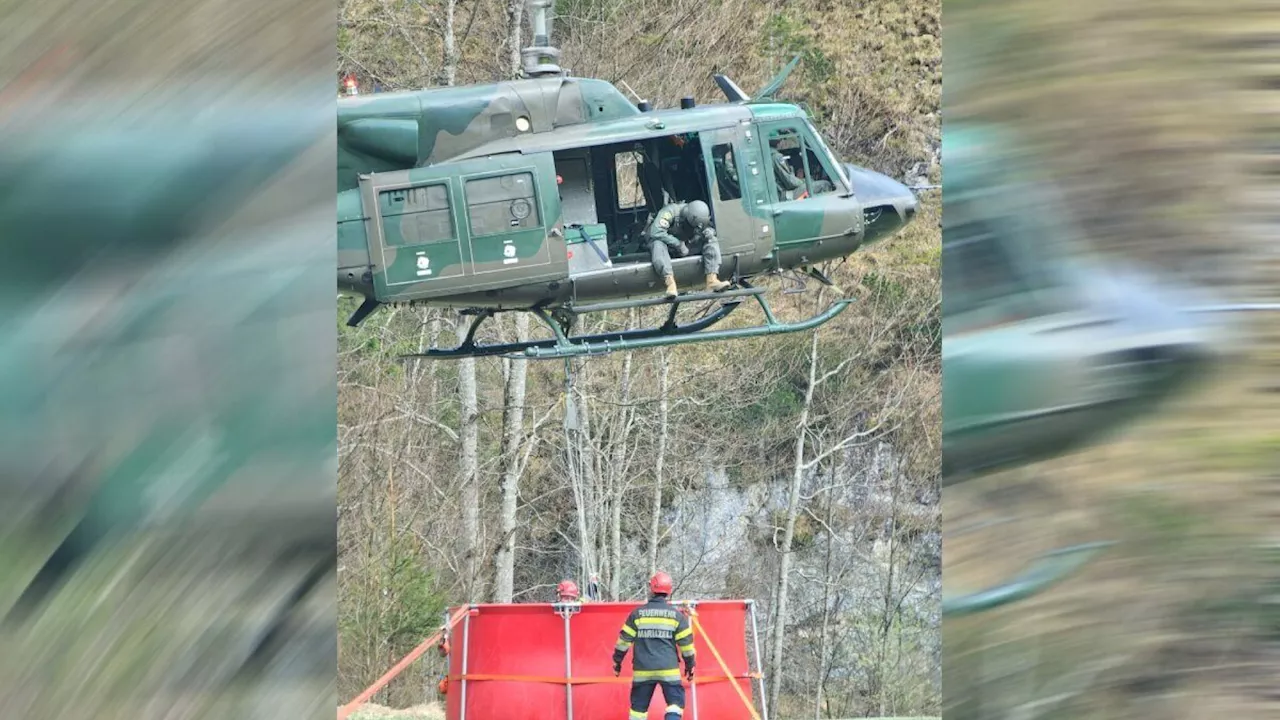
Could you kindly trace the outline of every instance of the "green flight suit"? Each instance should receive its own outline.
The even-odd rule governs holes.
[[[713,226],[699,230],[686,223],[682,217],[683,203],[673,203],[664,207],[653,217],[646,232],[646,239],[650,247],[652,265],[656,273],[662,278],[673,274],[671,257],[685,257],[692,252],[698,252],[700,248],[704,276],[718,273],[721,262],[721,252]]]

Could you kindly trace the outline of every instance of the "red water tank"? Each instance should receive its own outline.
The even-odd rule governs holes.
[[[446,720],[615,720],[627,717],[631,667],[630,655],[624,662],[621,677],[613,677],[611,657],[622,623],[637,603],[590,603],[579,606],[565,619],[551,603],[478,605],[454,627],[446,708]],[[695,608],[701,632],[695,631],[696,689],[691,689],[687,680],[684,720],[750,720],[752,714],[742,699],[754,699],[748,649],[749,603],[738,601],[699,601]],[[665,704],[658,690],[650,703],[649,720],[662,720]],[[712,644],[729,669],[728,678],[711,651]],[[570,719],[566,694],[572,688],[572,715]],[[571,663],[570,674],[566,676],[566,652]],[[567,676],[576,681],[570,685],[563,682]],[[566,647],[566,622],[569,639]]]

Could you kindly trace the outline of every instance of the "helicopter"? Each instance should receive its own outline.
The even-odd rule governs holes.
[[[323,104],[285,101],[246,115],[243,107],[207,110],[199,120],[171,108],[159,108],[134,125],[106,123],[86,128],[77,108],[88,106],[108,117],[137,100],[126,93],[109,94],[9,129],[15,140],[0,147],[0,182],[11,190],[0,203],[10,257],[21,269],[7,286],[0,360],[0,505],[6,508],[5,538],[23,546],[0,591],[0,633],[48,632],[42,619],[71,580],[92,572],[93,559],[117,543],[152,537],[192,536],[249,543],[235,576],[201,571],[200,581],[232,588],[260,564],[273,569],[246,594],[270,605],[262,616],[241,622],[242,607],[206,615],[203,620],[238,634],[218,651],[225,663],[207,676],[211,682],[248,682],[294,638],[286,637],[336,568],[333,362],[322,362],[331,321],[324,318],[324,286],[308,285],[305,278],[327,278],[334,262],[333,246],[315,244],[317,198],[296,182],[271,192],[277,217],[271,224],[237,225],[236,213],[332,136],[331,116]],[[306,640],[322,651],[334,641],[331,632]]]
[[[730,102],[701,106],[685,97],[678,108],[658,110],[642,99],[634,104],[607,80],[572,77],[558,65],[560,50],[550,45],[550,0],[529,0],[534,43],[523,51],[521,80],[338,98],[338,289],[364,299],[346,323],[355,327],[383,304],[415,304],[455,309],[474,318],[464,339],[454,348],[431,349],[420,356],[451,358],[475,356],[559,358],[668,345],[800,331],[820,326],[847,308],[852,299],[839,299],[818,315],[796,323],[779,322],[753,278],[787,272],[831,286],[815,264],[844,257],[898,232],[915,217],[919,203],[911,188],[879,173],[838,161],[803,108],[773,99],[801,58],[795,57],[753,98],[722,74],[713,77]],[[650,262],[644,232],[650,219],[667,203],[697,201],[708,204],[722,251],[721,273],[732,285],[718,292],[688,292],[669,299]],[[574,327],[584,314],[669,304],[670,310],[662,326],[593,335],[574,335]],[[479,326],[499,312],[530,312],[552,331],[553,339],[499,344],[477,343]],[[710,330],[750,297],[761,306],[765,323],[731,330]],[[701,278],[701,256],[673,258],[675,279],[682,288]],[[703,302],[719,306],[693,322],[677,324],[677,311],[684,305]],[[779,184],[775,169],[778,154],[803,185],[794,191]]]
[[[1164,406],[1218,368],[1230,350],[1233,334],[1221,320],[1224,313],[1280,310],[1280,303],[1223,304],[1211,300],[1201,291],[1156,281],[1150,274],[1106,264],[1070,250],[1079,244],[1052,188],[1032,177],[1012,156],[1011,132],[992,126],[949,124],[942,140],[947,161],[943,213],[943,418],[942,487],[953,487],[999,471],[1030,466],[1103,441]],[[1105,540],[1056,549],[1040,557],[1022,574],[983,590],[943,597],[944,617],[988,611],[1039,593],[1071,574],[1113,544]]]

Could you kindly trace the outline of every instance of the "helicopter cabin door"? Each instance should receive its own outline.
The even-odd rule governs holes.
[[[560,214],[553,161],[549,152],[532,155],[513,154],[361,177],[361,193],[367,217],[376,292],[390,302],[492,290],[532,282],[560,279],[567,275],[567,257],[563,237],[548,232]]]
[[[759,152],[751,145],[749,137],[751,131],[749,127],[737,126],[701,132],[702,144],[712,180],[710,184],[710,197],[717,234],[725,261],[725,271],[732,267],[731,257],[736,254],[753,257],[757,254],[767,254],[771,245],[768,223],[757,219],[757,206],[765,203],[765,187],[759,171],[760,165]]]

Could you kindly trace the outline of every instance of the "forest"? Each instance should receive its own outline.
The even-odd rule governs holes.
[[[814,332],[621,353],[574,361],[400,360],[399,355],[453,344],[466,327],[455,312],[416,307],[385,308],[354,330],[342,325],[356,301],[339,301],[339,698],[354,696],[442,624],[445,608],[464,602],[549,602],[558,580],[598,574],[604,599],[641,600],[646,577],[657,567],[673,574],[678,597],[755,599],[760,613],[760,641],[772,715],[779,718],[938,715],[941,702],[940,591],[940,196],[924,191],[918,218],[899,235],[824,269],[840,290],[857,298],[852,308]],[[910,183],[939,183],[941,48],[939,3],[910,0],[851,4],[832,0],[640,0],[559,0],[552,36],[571,75],[606,79],[664,109],[691,95],[701,104],[725,101],[711,75],[724,72],[749,93],[765,84],[793,55],[803,57],[780,98],[804,106],[840,158]],[[339,5],[338,78],[355,76],[363,93],[489,82],[514,77],[529,34],[522,0],[346,0]],[[407,707],[434,703],[441,662],[429,653],[373,699],[382,706]],[[787,283],[770,280],[775,310],[786,319],[813,315],[838,294],[811,282],[804,292],[784,294]],[[535,336],[527,315],[491,322],[488,340]],[[598,320],[609,328],[653,321],[644,310]]]

